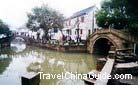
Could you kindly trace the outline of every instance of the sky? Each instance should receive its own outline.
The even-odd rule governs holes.
[[[68,17],[72,15],[74,13],[81,10],[91,6],[95,4],[99,7],[102,0],[0,0],[0,19],[2,19],[5,23],[9,25],[9,27],[13,29],[18,28],[22,26],[26,23],[28,18],[27,17],[27,13],[31,12],[31,9],[37,6],[39,7],[43,4],[45,4],[54,9],[55,9],[61,13],[66,17]]]

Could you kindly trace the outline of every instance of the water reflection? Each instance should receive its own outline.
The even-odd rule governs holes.
[[[83,53],[62,53],[51,51],[46,50],[37,48],[35,47],[27,47],[24,51],[17,53],[13,53],[13,51],[12,50],[8,51],[8,53],[5,51],[2,52],[0,56],[0,69],[3,69],[0,75],[0,85],[19,85],[21,81],[20,79],[21,75],[23,75],[28,72],[36,72],[43,71],[44,73],[57,74],[61,74],[62,72],[66,73],[67,72],[71,72],[76,73],[74,72],[81,73],[86,73],[95,68],[96,63],[94,55],[87,54]],[[70,85],[74,84],[75,85],[79,85],[83,84],[82,80],[76,80],[60,79],[62,80],[54,79],[47,80],[43,79],[45,80],[41,80],[41,85]],[[3,58],[7,58],[10,60],[2,60],[4,62],[1,62],[1,59]],[[3,54],[7,54],[8,57],[2,57],[2,53]],[[8,63],[8,65],[4,65],[4,63]],[[9,49],[8,47],[7,49]]]
[[[6,69],[6,67],[8,67],[10,63],[11,59],[12,58],[8,58],[8,55],[4,54],[3,54],[1,55],[0,56],[0,74],[2,74]]]
[[[12,50],[15,52],[20,52],[24,50],[25,50],[26,46],[25,41],[23,38],[17,37],[13,40],[12,40],[10,45]]]

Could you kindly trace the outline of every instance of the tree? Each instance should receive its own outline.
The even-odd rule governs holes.
[[[0,44],[6,43],[10,42],[11,36],[12,38],[11,31],[9,29],[8,25],[6,25],[1,19],[0,22]],[[4,36],[3,37],[3,35],[4,35]]]
[[[63,19],[64,19],[63,15],[58,12],[55,10],[51,8],[50,9],[47,5],[43,5],[40,7],[36,7],[32,9],[32,13],[28,13],[27,15],[28,17],[28,21],[26,25],[28,25],[26,26],[32,30],[36,31],[41,28],[44,30],[46,35],[47,35],[49,29],[54,28],[61,28],[62,30],[63,26]]]
[[[102,3],[101,8],[101,9],[96,15],[96,17],[98,26],[105,28],[111,26],[112,28],[119,29],[124,29],[124,28],[128,30],[128,32],[134,36],[138,36],[138,12],[137,7],[138,9],[137,0],[106,0]]]
[[[10,35],[9,34],[11,33],[9,29],[8,25],[6,25],[1,19],[0,22],[0,34]]]

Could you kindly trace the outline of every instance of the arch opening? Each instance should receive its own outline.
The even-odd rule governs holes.
[[[25,50],[26,46],[25,40],[23,38],[19,37],[15,37],[15,39],[14,37],[10,44],[11,50],[12,50],[17,53],[17,52],[21,52],[21,51]]]
[[[101,38],[97,40],[96,40],[93,46],[93,53],[99,54],[102,55],[108,55],[109,51],[112,45],[113,46],[114,46],[112,42],[109,42],[111,41],[105,38]]]

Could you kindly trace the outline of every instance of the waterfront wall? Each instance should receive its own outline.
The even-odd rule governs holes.
[[[31,45],[43,48],[57,51],[64,52],[87,52],[86,46],[84,45],[64,45],[54,44],[46,43],[44,44],[39,42],[35,43],[37,42],[30,44]]]

